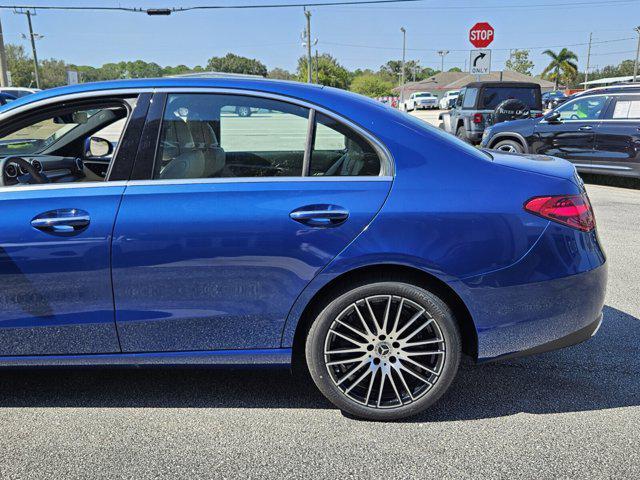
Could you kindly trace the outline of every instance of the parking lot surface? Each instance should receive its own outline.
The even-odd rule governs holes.
[[[0,479],[24,478],[227,478],[412,478],[552,478],[638,478],[640,474],[640,240],[640,191],[589,185],[602,240],[608,254],[610,278],[603,325],[596,337],[578,346],[537,356],[481,366],[464,365],[454,385],[435,407],[418,417],[396,423],[370,423],[343,416],[310,385],[294,380],[286,371],[246,371],[150,369],[0,370]]]

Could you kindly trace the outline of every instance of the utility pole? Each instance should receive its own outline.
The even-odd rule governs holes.
[[[318,84],[319,84],[319,60],[318,51],[316,48],[315,53],[315,83]]]
[[[634,29],[638,35],[638,41],[634,66],[634,69],[633,82],[637,82],[638,70],[638,66],[640,55],[640,26],[638,26]]]
[[[585,91],[587,88],[588,74],[590,66],[590,56],[592,41],[592,33],[590,33],[589,40],[587,57],[587,61],[585,73],[584,85]]]
[[[441,57],[441,72],[444,72],[444,60],[445,56],[450,52],[447,50],[441,50],[437,52]]]
[[[306,18],[306,32],[307,54],[307,83],[312,83],[312,67],[311,44],[311,13],[305,6],[304,11]]]
[[[27,18],[29,30],[29,34],[32,50],[33,59],[34,63],[34,70],[36,86],[37,88],[41,88],[40,85],[40,79],[39,66],[35,41],[36,37],[41,38],[38,34],[34,34],[33,29],[31,17],[31,11],[28,9],[15,9],[13,13],[20,14],[25,14]]]
[[[403,26],[400,29],[403,35],[403,48],[401,68],[401,77],[400,81],[401,85],[400,96],[400,102],[404,102],[404,94],[405,74],[405,70],[406,48],[406,30]]]
[[[0,22],[0,86],[5,87],[9,86],[8,84],[7,63],[6,58],[6,54],[3,37],[1,21]]]

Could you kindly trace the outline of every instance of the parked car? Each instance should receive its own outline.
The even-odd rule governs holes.
[[[401,105],[401,109],[405,111],[411,111],[419,109],[434,109],[438,108],[438,100],[436,96],[431,93],[427,92],[413,92]]]
[[[493,124],[496,109],[508,100],[513,100],[518,102],[523,110],[522,115],[527,116],[541,115],[542,109],[540,86],[536,83],[518,82],[475,82],[469,84],[461,90],[453,109],[447,112],[442,112],[439,116],[441,128],[468,143],[477,144],[481,141],[483,132],[486,127]]]
[[[556,156],[571,161],[580,172],[625,176],[640,177],[640,85],[626,85],[617,87],[609,87],[589,90],[576,95],[571,99],[540,118],[519,120],[496,125],[486,130],[482,143],[484,147],[503,151],[519,153],[537,153]]]
[[[24,96],[32,94],[41,91],[40,89],[36,89],[21,87],[0,87],[0,93],[6,93],[16,98],[20,98]]]
[[[446,92],[444,96],[439,100],[439,109],[449,109],[453,107],[457,98],[459,94],[459,90],[451,90]]]
[[[567,98],[567,96],[564,92],[560,91],[552,91],[550,92],[546,92],[542,94],[542,104],[545,109],[552,109],[564,102]]]
[[[386,421],[415,414],[433,404],[451,385],[463,353],[480,362],[545,351],[589,339],[601,322],[607,272],[588,197],[573,165],[561,159],[518,156],[475,149],[413,117],[340,89],[236,77],[140,79],[55,88],[0,106],[1,233],[0,366],[139,365],[265,365],[307,368],[319,389],[338,407],[359,417]],[[220,111],[229,106],[271,111],[267,116],[237,119]],[[94,134],[116,124],[123,130],[116,146]]]
[[[2,92],[0,92],[0,105],[4,105],[9,102],[17,99],[16,98],[16,97],[10,94]]]

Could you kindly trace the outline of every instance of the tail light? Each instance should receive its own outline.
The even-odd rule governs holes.
[[[534,118],[538,118],[543,117],[543,113],[541,112],[537,112],[534,114]]]
[[[562,195],[534,197],[527,201],[524,206],[525,210],[536,215],[585,232],[595,229],[595,219],[591,205],[587,195],[584,193],[576,195]]]
[[[472,118],[473,123],[478,124],[482,123],[483,119],[483,117],[481,113],[475,113]]]

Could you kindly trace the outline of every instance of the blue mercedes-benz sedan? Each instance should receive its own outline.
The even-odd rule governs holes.
[[[336,89],[285,82],[233,77],[217,79],[153,79],[84,84],[39,92],[0,107],[0,214],[0,366],[137,365],[304,365],[323,394],[339,408],[361,418],[392,420],[419,412],[435,402],[451,385],[463,353],[479,362],[554,349],[586,340],[600,327],[607,269],[588,196],[571,163],[555,158],[480,151],[416,119],[369,99]]]

